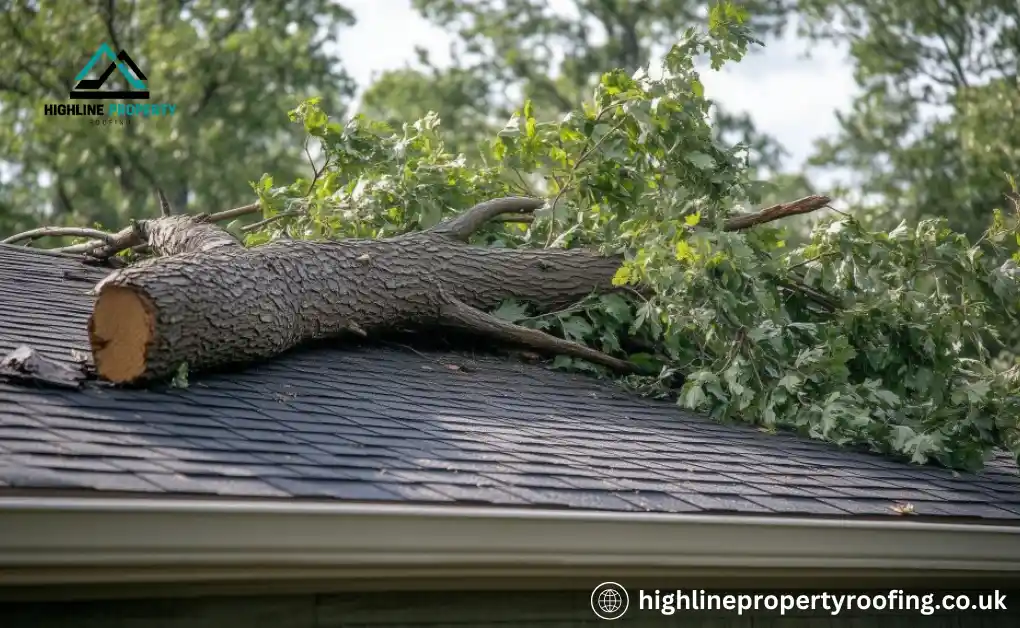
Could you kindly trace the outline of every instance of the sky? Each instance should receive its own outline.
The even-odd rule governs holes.
[[[776,137],[790,152],[786,168],[795,169],[810,155],[815,139],[836,133],[837,127],[835,113],[848,108],[855,91],[851,65],[847,62],[846,51],[829,44],[810,43],[796,36],[792,27],[785,37],[765,42],[767,46],[740,63],[716,72],[706,67],[702,77],[707,95],[729,110],[749,112],[760,129]],[[410,0],[343,0],[343,5],[355,12],[358,22],[353,28],[344,29],[337,44],[339,53],[347,69],[362,87],[369,84],[376,73],[413,63],[416,45],[428,49],[435,63],[447,59],[448,35],[419,16],[410,6]]]

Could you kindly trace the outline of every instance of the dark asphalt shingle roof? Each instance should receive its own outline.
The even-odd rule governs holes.
[[[621,511],[694,512],[842,516],[897,516],[891,507],[909,502],[917,515],[1020,521],[1020,480],[1012,460],[998,460],[977,476],[931,467],[920,467],[787,435],[769,435],[748,427],[726,426],[681,411],[675,405],[627,396],[611,383],[495,357],[362,346],[308,348],[235,372],[192,377],[188,389],[161,387],[142,391],[94,385],[79,391],[0,382],[0,492],[51,490],[175,495],[179,494],[587,508]],[[71,363],[71,349],[87,350],[86,323],[92,302],[87,292],[105,273],[71,259],[0,245],[0,354],[26,343],[47,356]]]

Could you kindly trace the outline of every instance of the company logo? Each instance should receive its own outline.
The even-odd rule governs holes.
[[[147,83],[148,79],[126,50],[121,50],[115,54],[111,46],[103,42],[74,78],[74,86],[69,92],[69,99],[95,101],[99,100],[116,101],[149,100],[150,94]],[[113,118],[154,117],[173,115],[177,105],[167,103],[153,104],[118,103],[96,104],[45,104],[44,114],[50,116],[89,116],[97,118],[96,123],[110,123]],[[107,61],[109,62],[98,78],[88,78]],[[124,88],[114,87],[114,83],[124,83]]]
[[[629,597],[625,588],[614,582],[605,582],[596,586],[591,595],[591,606],[596,616],[604,620],[615,620],[621,618],[626,612],[629,606]]]
[[[146,85],[146,77],[134,62],[126,51],[122,50],[115,55],[108,44],[103,43],[96,51],[89,61],[75,77],[76,85],[70,92],[70,99],[109,100],[149,99],[149,92]],[[100,90],[116,69],[119,71],[131,89],[123,90]],[[97,64],[105,57],[112,61],[98,79],[91,79],[87,78]]]

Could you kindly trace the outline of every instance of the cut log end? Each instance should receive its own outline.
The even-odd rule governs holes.
[[[145,372],[148,347],[153,338],[155,328],[154,307],[146,296],[132,289],[118,286],[106,286],[101,291],[95,304],[89,324],[89,335],[96,370],[101,377],[116,383],[122,383],[138,380]]]

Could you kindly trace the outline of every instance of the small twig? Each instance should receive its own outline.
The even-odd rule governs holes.
[[[555,212],[560,200],[569,188],[570,184],[568,183],[565,187],[561,187],[550,205],[550,214],[549,233],[546,240],[545,248],[550,248],[556,237],[556,232],[555,228],[556,224],[555,216]]]
[[[806,259],[798,263],[792,265],[786,270],[793,270],[804,266],[813,262],[832,257],[839,255],[839,253],[834,252],[830,252],[811,257]]]
[[[720,374],[728,368],[736,358],[739,353],[746,338],[746,328],[741,325],[722,366],[717,373]]]
[[[46,250],[63,254],[74,254],[85,253],[103,245],[101,241],[91,241],[89,242],[50,249],[36,249],[39,250]]]
[[[609,136],[616,132],[627,121],[628,117],[623,117],[608,131],[595,142],[595,144],[582,154],[572,167],[572,170],[575,170],[593,154]]]
[[[590,299],[586,299],[573,304],[562,309],[532,316],[525,317],[517,320],[517,324],[522,321],[535,320],[566,314],[570,314],[582,310],[586,306],[586,302]]]
[[[289,211],[287,212],[283,212],[266,219],[247,225],[241,228],[241,231],[246,233],[255,230],[284,218],[296,216],[300,215],[300,212],[294,211]]]
[[[511,168],[511,170],[517,177],[521,184],[521,188],[524,193],[529,196],[533,196],[530,186],[525,180],[522,174],[515,168]]]
[[[329,157],[327,156],[321,168],[316,168],[312,157],[308,148],[308,140],[306,139],[304,146],[304,151],[308,159],[313,171],[313,177],[305,194],[305,196],[309,196],[313,191],[318,179],[325,170],[329,162]]]
[[[144,243],[136,232],[134,224],[118,232],[109,240],[104,244],[100,242],[86,243],[90,246],[83,251],[88,256],[97,259],[106,259],[111,257],[124,250]]]
[[[820,291],[816,290],[797,280],[788,280],[778,279],[777,282],[781,288],[785,289],[791,292],[800,294],[809,300],[823,307],[830,312],[836,312],[839,308],[839,303],[832,298]]]
[[[627,118],[623,117],[606,133],[596,141],[594,145],[584,152],[573,165],[570,170],[571,178],[582,163],[584,163],[601,145],[607,138],[618,130],[626,122]],[[555,240],[555,210],[561,198],[571,186],[573,181],[565,185],[560,185],[559,191],[550,205],[551,209],[550,216],[550,231],[546,241],[545,247],[549,248]],[[595,122],[598,123],[604,114],[620,103],[616,103],[602,109],[595,118]],[[559,181],[556,180],[559,186]]]
[[[54,249],[34,248],[32,250],[33,254],[48,255],[53,257],[62,258],[66,260],[77,260],[81,257],[72,253],[67,253],[58,249]]]
[[[444,366],[447,364],[430,357],[410,346],[405,344],[384,340],[378,340],[382,344],[397,347],[409,351],[426,360]]]
[[[26,240],[33,240],[45,237],[85,237],[96,238],[106,242],[113,238],[113,234],[96,229],[72,227],[51,227],[53,226],[34,229],[11,236],[1,241],[0,244],[14,244]]]
[[[208,222],[219,222],[258,212],[261,208],[260,203],[256,202],[251,204],[228,210],[223,211],[209,215],[207,219]]]
[[[825,205],[825,208],[829,209],[849,219],[853,219],[853,216],[850,214],[841,210],[835,208],[830,205]]]

